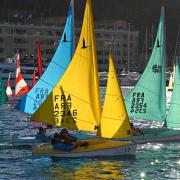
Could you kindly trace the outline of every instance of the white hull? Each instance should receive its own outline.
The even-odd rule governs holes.
[[[122,147],[110,148],[105,149],[97,150],[82,152],[70,152],[56,153],[51,153],[45,155],[56,157],[63,158],[73,158],[96,157],[128,157],[135,156],[136,152],[136,144],[132,144],[127,146]]]
[[[48,142],[46,143],[38,141],[35,136],[28,136],[20,137],[15,135],[15,136],[12,137],[12,141],[11,142],[12,146],[17,146],[15,147],[22,146],[27,146],[34,147],[41,144],[46,144],[50,144],[50,142],[48,143]]]
[[[152,139],[146,140],[148,139],[144,139],[142,138],[141,140],[137,140],[136,142],[137,144],[141,144],[151,142],[164,142],[162,143],[167,142],[165,143],[172,142],[180,142],[180,135],[176,135],[176,136],[165,137],[161,137],[160,139],[160,137]]]

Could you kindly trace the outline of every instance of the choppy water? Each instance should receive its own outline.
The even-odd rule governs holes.
[[[26,119],[26,115],[15,110],[12,105],[7,104],[0,107],[0,179],[4,180],[5,179],[23,179],[28,180],[41,179],[45,180],[54,179],[79,179],[77,180],[85,179],[89,180],[94,179],[109,179],[138,180],[142,179],[147,180],[176,179],[180,179],[180,143],[151,143],[143,145],[138,145],[136,158],[123,160],[119,159],[93,159],[93,158],[61,160],[52,157],[36,156],[32,155],[32,152],[30,148],[16,148],[9,146],[13,134],[36,134],[36,128],[32,127]]]

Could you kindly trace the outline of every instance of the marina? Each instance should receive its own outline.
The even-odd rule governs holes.
[[[125,180],[138,179],[142,180],[159,179],[180,179],[180,103],[180,63],[178,41],[180,29],[179,25],[172,65],[173,68],[169,67],[169,54],[166,25],[166,12],[168,8],[161,4],[157,24],[156,31],[151,26],[151,46],[148,52],[148,31],[146,27],[144,46],[142,44],[142,55],[138,60],[138,41],[139,33],[129,21],[114,21],[114,25],[110,27],[108,21],[102,26],[95,24],[94,7],[96,3],[89,0],[85,1],[82,21],[77,38],[75,27],[75,0],[69,0],[67,10],[62,32],[56,32],[58,40],[46,42],[42,36],[44,32],[38,32],[34,37],[26,25],[26,30],[15,29],[8,31],[12,26],[4,26],[3,37],[0,41],[3,45],[1,56],[10,63],[0,63],[0,179],[121,179]],[[4,49],[6,44],[9,48],[17,44],[27,44],[29,40],[20,40],[19,34],[24,34],[33,36],[28,49],[14,48],[15,55],[12,59],[6,57],[12,53]],[[101,29],[105,28],[112,30],[113,34],[108,34],[95,31],[95,27]],[[46,43],[50,46],[53,41],[53,50],[44,48]],[[10,33],[8,46],[6,36],[5,30]],[[43,64],[47,62],[50,56],[49,64],[44,68]],[[48,35],[52,36],[52,31],[48,31]],[[121,41],[117,39],[123,34]],[[27,55],[28,51],[35,54]],[[43,21],[41,13],[41,26]],[[33,48],[29,47],[33,42]],[[29,60],[29,64],[23,63]],[[122,59],[119,61],[120,55]]]
[[[68,179],[88,179],[94,179],[95,177],[99,179],[156,179],[155,176],[159,179],[180,179],[180,160],[179,155],[180,147],[180,143],[150,143],[137,145],[136,157],[132,159],[127,159],[123,160],[122,158],[102,159],[93,158],[61,159],[50,157],[32,155],[32,149],[28,147],[23,148],[21,147],[15,147],[11,146],[11,139],[14,134],[23,136],[27,135],[36,135],[37,131],[37,128],[32,126],[28,120],[26,115],[14,109],[12,105],[7,104],[0,107],[0,155],[1,179],[42,179],[42,177],[45,179],[61,178]],[[128,88],[123,89],[123,94],[127,94]],[[102,88],[102,94],[104,94],[104,88]],[[53,132],[57,132],[56,128]]]

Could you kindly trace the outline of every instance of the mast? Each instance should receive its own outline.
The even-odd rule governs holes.
[[[147,55],[148,57],[147,52],[148,45],[147,40],[147,28],[146,26],[146,31],[145,40],[146,48],[145,57],[146,63],[145,63],[147,66],[147,60],[148,62],[147,57],[148,59]]]
[[[179,23],[177,36],[176,42],[175,51],[174,51],[173,64],[174,65],[176,61],[176,54],[178,49],[179,41],[179,35],[180,29],[180,25]]]
[[[128,73],[129,75],[130,67],[130,23],[128,23],[128,50],[127,54],[128,64]]]
[[[151,35],[152,41],[152,45],[151,45],[153,49],[154,41],[154,24],[152,22],[151,31]]]
[[[72,29],[73,33],[73,37],[72,35],[73,41],[73,43],[72,52],[76,51],[75,50],[75,42],[76,44],[75,39],[76,41],[75,36],[75,27],[74,14],[74,0],[71,0],[72,12],[72,25],[73,31]]]

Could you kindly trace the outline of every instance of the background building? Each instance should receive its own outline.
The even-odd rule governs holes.
[[[36,58],[36,42],[38,38],[40,40],[42,53],[43,64],[47,64],[51,59],[55,51],[64,28],[65,22],[65,17],[58,19],[48,19],[44,20],[43,24],[39,25],[29,24],[30,25],[16,24],[18,25],[5,23],[6,24],[0,24],[0,62],[10,62],[19,48],[21,55],[21,62],[29,64],[33,64],[34,58]],[[136,69],[136,67],[138,56],[138,31],[134,31],[129,23],[123,21],[117,20],[119,21],[95,21],[95,32],[97,48],[98,59],[99,71],[108,71],[108,60],[110,47],[112,50],[112,52],[115,58],[115,62],[117,67],[118,72],[123,69],[128,69],[132,71]],[[81,23],[77,22],[75,26],[76,43],[78,41],[81,29]],[[53,25],[53,23],[57,21],[60,23],[57,25]]]

